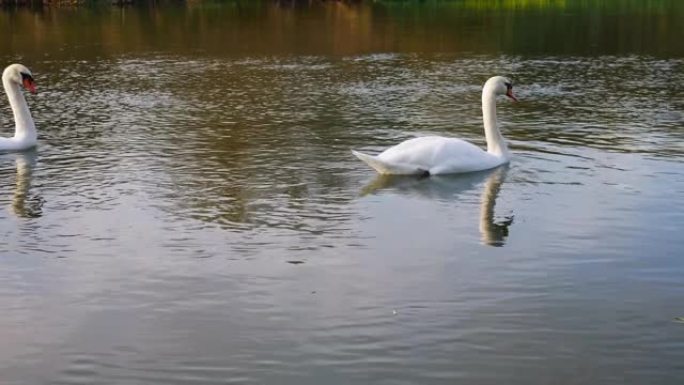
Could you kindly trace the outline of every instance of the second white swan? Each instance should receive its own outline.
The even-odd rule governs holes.
[[[4,69],[2,76],[2,82],[14,115],[15,125],[15,132],[13,137],[7,138],[0,138],[0,151],[20,151],[28,149],[35,146],[37,142],[37,134],[34,122],[28,107],[24,96],[19,87],[22,86],[31,92],[35,94],[35,82],[29,69],[23,65],[19,64],[13,64]]]
[[[487,151],[461,139],[436,136],[419,137],[407,140],[388,149],[376,156],[366,154],[352,150],[354,155],[381,174],[408,175],[430,175],[473,172],[490,169],[509,162],[510,156],[506,143],[501,134],[497,125],[496,106],[496,96],[505,95],[513,100],[517,101],[512,91],[512,82],[507,78],[500,76],[496,76],[487,80],[483,87],[482,98],[482,107],[484,128],[487,145]]]

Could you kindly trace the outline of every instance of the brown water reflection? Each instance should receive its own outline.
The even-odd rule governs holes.
[[[85,56],[93,57],[123,53],[154,51],[219,55],[300,54],[344,55],[383,52],[453,52],[537,55],[633,54],[682,57],[684,50],[680,43],[684,37],[684,32],[680,26],[684,13],[684,4],[675,0],[659,0],[646,2],[626,1],[524,1],[506,2],[478,1],[416,2],[390,1],[351,3],[343,2],[315,2],[305,6],[290,6],[286,3],[267,1],[191,2],[187,4],[156,6],[152,3],[134,7],[97,7],[20,9],[3,11],[0,15],[0,33],[11,38],[0,41],[2,52],[18,54],[32,61],[47,55],[58,58]]]

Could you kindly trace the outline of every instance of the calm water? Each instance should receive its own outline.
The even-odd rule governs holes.
[[[684,379],[684,325],[674,320],[684,315],[684,61],[684,4],[677,1],[568,1],[450,2],[301,5],[247,2],[203,3],[155,8],[71,8],[0,11],[0,63],[20,61],[33,69],[40,93],[28,99],[40,131],[39,147],[30,153],[0,154],[0,384],[681,384]],[[374,153],[404,139],[427,134],[459,136],[484,145],[480,111],[481,84],[495,73],[513,77],[521,103],[499,100],[499,118],[514,155],[510,167],[472,175],[428,178],[379,178],[350,154],[351,147]],[[3,96],[0,115],[3,136],[11,134],[11,113]]]

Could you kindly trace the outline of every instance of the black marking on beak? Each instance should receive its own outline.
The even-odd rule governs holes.
[[[36,93],[35,81],[34,81],[32,76],[29,74],[25,74],[27,73],[20,72],[22,77],[22,86],[26,89],[32,93]]]

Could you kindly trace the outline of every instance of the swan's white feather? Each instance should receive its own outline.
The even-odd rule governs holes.
[[[26,150],[30,148],[35,147],[36,143],[34,139],[27,137],[11,137],[9,138],[0,138],[0,152],[15,151],[21,151]]]
[[[428,170],[422,169],[414,165],[408,164],[404,164],[400,162],[388,162],[381,159],[377,156],[370,155],[360,152],[352,150],[352,153],[359,159],[375,170],[380,174],[404,175],[423,174]]]
[[[375,156],[353,151],[354,155],[381,174],[407,175],[428,173],[432,175],[442,174],[472,172],[493,168],[507,162],[505,158],[491,154],[470,143],[460,139],[435,136],[429,136],[410,139],[396,145]]]

